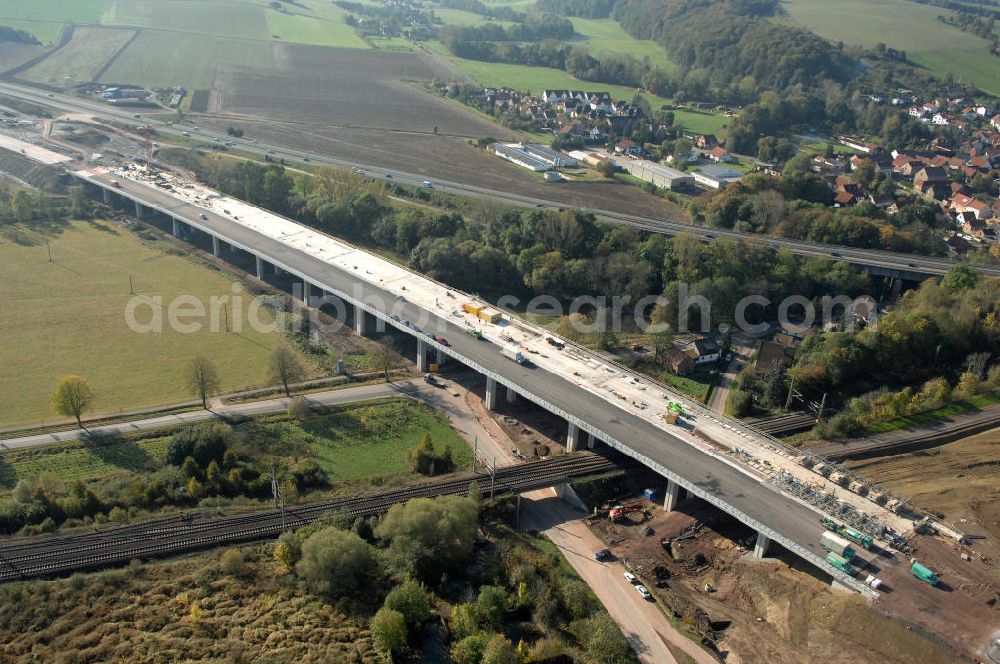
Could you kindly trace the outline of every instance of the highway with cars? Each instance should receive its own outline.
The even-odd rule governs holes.
[[[612,223],[630,225],[645,231],[670,235],[689,232],[708,242],[723,237],[739,240],[750,240],[773,247],[787,249],[800,256],[828,258],[892,275],[913,279],[945,273],[956,261],[952,259],[822,244],[730,230],[699,227],[686,223],[603,210],[589,209],[601,220]],[[103,103],[55,93],[46,93],[23,85],[1,82],[0,94],[51,107],[64,112],[88,114],[100,120],[121,123],[151,125],[158,132],[182,139],[186,132],[193,139],[201,139],[211,144],[214,138],[232,142],[235,149],[264,157],[326,165],[355,168],[362,174],[408,186],[425,186],[425,176],[348,161],[310,152],[292,151],[285,147],[260,143],[251,137],[238,138],[213,136],[201,130],[195,131],[192,122],[182,125],[162,120],[144,117],[142,113],[115,108]],[[430,184],[439,191],[460,196],[493,198],[512,205],[537,208],[558,209],[567,206],[565,202],[537,198],[436,178]],[[973,265],[978,271],[991,276],[1000,276],[1000,266]],[[559,185],[552,185],[555,193]]]

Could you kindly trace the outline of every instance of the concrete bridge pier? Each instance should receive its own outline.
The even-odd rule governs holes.
[[[579,448],[581,432],[578,426],[570,422],[568,426],[566,442],[566,453],[576,452]]]
[[[135,208],[135,216],[140,219],[144,217],[144,209],[142,205],[137,201],[134,202]]]
[[[254,258],[255,258],[256,276],[258,280],[263,280],[264,274],[264,262],[261,256],[255,255]]]
[[[312,293],[311,284],[307,280],[303,280],[302,285],[302,300],[306,306],[310,306],[311,299]]]
[[[587,450],[594,450],[598,442],[596,437],[591,433],[587,433]]]
[[[181,233],[181,223],[178,219],[174,218],[172,220],[172,232],[175,237],[180,237]]]
[[[428,347],[426,342],[422,339],[417,339],[417,367],[419,372],[427,372],[429,369],[428,356],[427,358]]]
[[[663,509],[669,512],[675,510],[681,499],[681,486],[672,480],[667,480]]]
[[[363,309],[360,306],[354,305],[354,332],[360,336],[367,336],[369,329],[369,322],[370,315]]]
[[[435,359],[436,363],[439,367],[443,365],[447,359],[446,354],[440,349],[436,349],[436,355]]]
[[[110,205],[111,201],[111,192],[107,189],[102,187],[101,189],[102,193],[103,201],[105,205]]]
[[[496,409],[497,403],[497,394],[498,386],[496,380],[491,378],[487,378],[484,404],[487,410],[492,411]]]
[[[771,544],[771,539],[762,533],[758,532],[753,554],[754,559],[761,559],[765,557]]]
[[[221,242],[217,236],[213,235],[212,238],[212,245],[213,255],[218,258],[221,253]]]
[[[506,399],[507,403],[514,403],[517,399],[517,395],[516,391],[509,387],[507,387],[506,392]]]

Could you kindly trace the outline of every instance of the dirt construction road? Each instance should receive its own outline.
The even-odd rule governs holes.
[[[622,629],[643,663],[652,664],[669,664],[692,661],[702,664],[716,664],[716,660],[675,629],[655,603],[643,599],[623,576],[626,569],[620,562],[596,562],[593,553],[605,547],[580,519],[582,513],[575,511],[556,496],[553,489],[545,489],[522,495],[521,528],[540,530],[557,546],[585,583],[586,582]]]

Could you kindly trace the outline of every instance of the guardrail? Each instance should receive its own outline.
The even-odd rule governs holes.
[[[447,355],[454,357],[476,371],[515,391],[605,442],[610,446],[639,461],[699,497],[719,508],[823,570],[842,583],[868,596],[878,596],[873,590],[829,565],[825,560],[729,504],[702,490],[664,466],[640,453],[538,395],[528,392],[513,382],[459,353],[452,347],[441,344],[431,337],[419,333],[374,307],[311,276],[306,276],[294,268],[267,256],[267,261],[286,272],[321,287],[349,304],[402,331],[418,335],[424,343]],[[645,376],[636,373],[618,362],[596,354],[565,339],[574,350],[597,361],[615,366],[622,372],[661,387],[666,391],[688,401],[688,397],[681,397],[671,388]],[[184,223],[205,233],[256,256],[260,255],[259,251],[231,239],[226,235],[194,221],[183,219]],[[116,188],[115,193],[143,206],[176,219],[175,213]],[[473,296],[431,279],[405,266],[398,266],[417,277],[429,281],[442,288],[471,299]],[[692,410],[723,424],[717,414],[698,404]],[[105,185],[79,173],[73,173],[76,177],[106,189]],[[366,251],[342,240],[328,235],[351,249]],[[755,433],[751,428],[731,420],[737,427]],[[783,448],[779,441],[760,432],[760,437],[773,440]],[[540,329],[535,331],[540,335],[557,336]],[[279,215],[273,215],[296,224],[303,225]],[[778,453],[791,456],[784,449]]]

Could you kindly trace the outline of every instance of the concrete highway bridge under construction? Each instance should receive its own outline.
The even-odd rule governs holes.
[[[773,541],[826,573],[838,584],[873,597],[875,591],[827,563],[818,539],[824,530],[819,517],[853,515],[853,524],[876,534],[885,528],[904,535],[913,528],[914,515],[903,515],[810,469],[800,456],[776,440],[741,423],[709,411],[661,385],[569,342],[557,347],[547,342],[548,332],[502,312],[493,323],[471,315],[461,305],[474,298],[331,236],[167,173],[149,174],[143,166],[114,169],[97,167],[69,172],[108,204],[117,205],[190,241],[211,242],[212,252],[221,259],[242,258],[261,279],[278,269],[302,284],[295,294],[308,304],[335,302],[360,335],[368,333],[373,325],[393,327],[416,338],[418,367],[425,372],[432,361],[456,360],[486,377],[486,407],[495,408],[498,398],[526,398],[567,421],[567,452],[606,443],[664,477],[666,510],[673,509],[687,492],[725,511],[758,533],[755,556],[763,556]],[[684,404],[685,416],[675,425],[664,417],[669,401]],[[794,487],[813,486],[826,496],[836,492],[837,500],[815,501]],[[531,359],[523,364],[510,360],[515,351]]]

